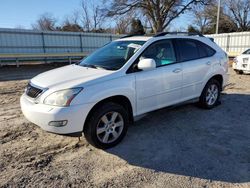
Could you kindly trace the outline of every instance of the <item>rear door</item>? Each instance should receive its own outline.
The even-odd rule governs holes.
[[[176,39],[176,43],[179,55],[179,61],[181,62],[183,71],[183,78],[182,99],[183,101],[198,97],[199,97],[203,88],[203,83],[205,79],[208,74],[213,71],[212,65],[216,58],[212,57],[215,53],[215,50],[214,50],[205,44],[197,40],[191,39],[186,39],[182,38],[184,39]]]

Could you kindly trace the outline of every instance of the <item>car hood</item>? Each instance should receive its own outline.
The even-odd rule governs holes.
[[[248,58],[250,58],[250,55],[248,54],[242,54],[238,56],[237,55],[237,59]]]
[[[63,67],[51,70],[38,75],[32,79],[31,78],[31,83],[40,87],[45,88],[59,87],[66,88],[77,86],[81,85],[91,80],[92,81],[98,78],[106,76],[113,73],[113,71],[105,70],[101,69],[97,69],[79,66],[77,65],[69,65]]]

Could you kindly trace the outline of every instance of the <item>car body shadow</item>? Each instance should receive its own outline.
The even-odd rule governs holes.
[[[224,94],[222,97],[222,104],[211,110],[203,110],[198,108],[191,104],[177,107],[172,109],[165,108],[151,113],[144,117],[129,128],[128,133],[123,142],[116,147],[107,150],[107,152],[118,156],[128,162],[129,164],[162,172],[194,177],[216,181],[222,181],[234,183],[246,182],[250,182],[250,95],[234,94]]]

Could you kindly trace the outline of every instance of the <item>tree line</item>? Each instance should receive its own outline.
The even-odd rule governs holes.
[[[215,33],[218,4],[217,0],[102,0],[102,4],[96,4],[92,1],[88,0],[82,0],[80,8],[78,11],[73,12],[71,16],[66,17],[61,24],[50,14],[46,13],[40,16],[36,23],[32,25],[33,29],[38,30],[57,31],[88,32],[105,32],[119,34],[135,34],[156,33],[169,30],[172,22],[181,15],[186,14],[191,15],[193,19],[192,25],[188,25],[188,32],[199,32],[205,34]],[[223,33],[241,31],[250,31],[250,0],[223,0],[220,9],[219,32]]]
[[[222,6],[220,7],[219,28],[219,33],[240,32],[245,31],[250,31],[250,0],[222,0]],[[192,11],[194,18],[193,25],[188,26],[188,31],[192,32],[196,32],[197,31],[204,34],[211,34],[215,33],[216,28],[217,12],[217,1],[215,0],[211,0],[209,4],[205,6],[196,6]]]

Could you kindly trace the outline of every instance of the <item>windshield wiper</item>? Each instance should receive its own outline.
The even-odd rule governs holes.
[[[95,68],[96,70],[97,67],[95,65],[87,64],[82,64],[83,67]]]

